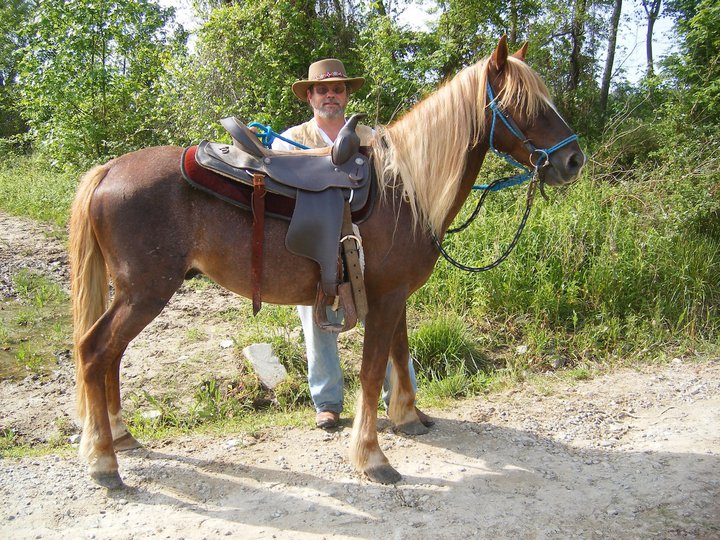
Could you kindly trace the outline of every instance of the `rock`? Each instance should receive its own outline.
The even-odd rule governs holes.
[[[269,389],[273,389],[287,377],[287,372],[278,359],[273,353],[272,346],[268,343],[255,343],[243,349],[243,354],[248,360],[257,374],[262,384]]]

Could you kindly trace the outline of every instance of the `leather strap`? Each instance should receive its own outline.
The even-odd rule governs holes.
[[[352,217],[350,205],[345,201],[342,228],[342,246],[345,259],[347,273],[352,287],[352,293],[354,300],[356,316],[358,320],[364,321],[368,311],[368,306],[364,281],[359,255],[360,245],[360,240],[354,236],[352,224]]]
[[[253,215],[252,250],[251,255],[251,274],[252,294],[253,314],[257,315],[261,308],[261,294],[262,274],[263,256],[264,222],[265,190],[264,181],[265,175],[261,173],[253,173],[253,192],[251,198],[251,204]]]

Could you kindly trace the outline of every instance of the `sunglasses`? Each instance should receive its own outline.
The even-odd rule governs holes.
[[[346,86],[343,84],[338,84],[331,87],[320,85],[313,86],[313,90],[316,94],[321,95],[325,95],[331,91],[335,94],[338,95],[342,94],[346,92]]]

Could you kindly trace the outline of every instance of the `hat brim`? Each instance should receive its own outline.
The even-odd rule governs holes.
[[[349,78],[335,77],[337,78],[329,78],[318,80],[299,80],[292,84],[292,91],[300,101],[307,102],[307,90],[312,86],[318,84],[323,84],[335,82],[345,82],[349,87],[349,93],[353,93],[363,86],[365,80],[363,77]]]

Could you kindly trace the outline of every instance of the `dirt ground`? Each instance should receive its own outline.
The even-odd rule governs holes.
[[[552,376],[501,394],[458,402],[454,409],[428,411],[439,421],[427,436],[409,437],[394,433],[386,420],[380,420],[380,446],[404,478],[395,486],[375,485],[353,471],[347,460],[350,422],[333,434],[313,429],[275,428],[258,435],[200,436],[154,442],[141,449],[119,455],[120,471],[128,488],[114,493],[94,486],[75,454],[0,460],[0,538],[170,538],[415,538],[720,538],[720,358],[676,358],[667,364],[622,370],[574,384]],[[133,342],[122,367],[123,391],[130,392],[173,381],[180,388],[196,384],[205,372],[232,376],[237,362],[226,342],[234,333],[234,324],[214,314],[241,301],[214,288],[202,290],[184,287],[158,319]],[[42,441],[52,438],[73,416],[71,359],[59,354],[59,367],[48,377],[29,376],[21,381],[0,380],[0,426]],[[11,275],[23,266],[37,269],[66,285],[67,263],[63,248],[41,224],[0,214],[0,294],[12,299]],[[201,329],[209,339],[189,344],[186,336],[189,328]]]

